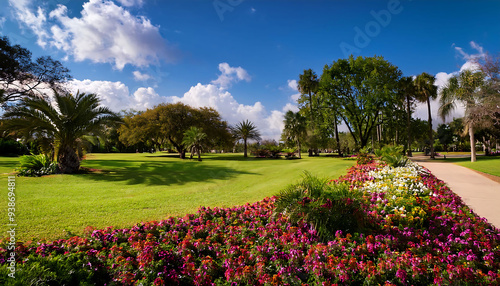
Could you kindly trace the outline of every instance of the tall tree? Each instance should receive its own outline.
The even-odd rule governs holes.
[[[222,120],[218,112],[212,108],[203,107],[201,108],[194,108],[188,105],[181,103],[169,103],[158,105],[152,109],[147,111],[142,114],[134,116],[130,121],[126,119],[126,124],[120,128],[120,138],[126,145],[131,145],[136,143],[134,140],[145,142],[149,141],[155,144],[163,144],[167,141],[176,149],[181,159],[185,158],[186,147],[183,142],[184,134],[191,126],[202,128],[207,135],[206,142],[214,145],[231,145],[226,141],[231,141],[231,136],[227,122]]]
[[[297,144],[298,152],[298,157],[301,158],[301,139],[305,136],[307,129],[307,120],[303,115],[298,112],[294,112],[290,110],[285,113],[284,120],[284,128],[283,132],[286,138],[293,140]]]
[[[49,56],[40,57],[33,61],[31,52],[24,48],[18,45],[11,45],[7,37],[0,37],[0,90],[3,90],[0,94],[0,103],[4,108],[8,103],[16,101],[25,96],[46,96],[45,91],[52,89],[62,93],[63,89],[61,84],[70,79],[69,70],[58,61],[54,60]]]
[[[345,123],[357,146],[361,148],[366,146],[375,126],[379,124],[382,113],[390,114],[394,110],[394,106],[397,102],[398,82],[401,75],[401,71],[390,63],[381,57],[359,57],[355,58],[352,56],[348,59],[339,59],[329,66],[325,66],[322,77],[323,84],[327,86],[328,94],[332,101],[335,101],[340,108],[339,115]]]
[[[405,102],[406,106],[407,117],[406,120],[407,142],[406,146],[407,150],[407,156],[412,158],[412,149],[411,147],[412,143],[411,128],[412,108],[415,97],[416,89],[414,81],[412,77],[402,77],[400,81],[400,95]]]
[[[7,111],[4,115],[4,128],[9,131],[18,132],[26,136],[51,138],[53,146],[55,146],[59,168],[63,173],[74,173],[79,169],[80,163],[80,159],[77,153],[77,147],[84,137],[89,135],[98,136],[102,134],[105,125],[114,124],[120,122],[120,118],[106,107],[99,106],[99,97],[95,94],[60,94],[55,91],[53,103],[44,98],[36,97],[32,98],[28,97],[22,99],[20,104]]]
[[[190,159],[194,158],[193,157],[193,155],[196,151],[198,157],[198,161],[202,161],[201,156],[202,147],[203,143],[207,136],[207,134],[203,132],[203,129],[199,128],[192,126],[194,127],[190,127],[184,134],[184,137],[182,143],[189,148],[191,152]]]
[[[468,130],[471,148],[471,162],[476,162],[475,137],[474,130],[477,123],[484,118],[482,109],[487,107],[484,100],[485,98],[480,92],[481,88],[484,84],[485,77],[483,72],[477,71],[465,70],[456,75],[451,77],[445,87],[441,89],[440,108],[439,113],[443,119],[448,115],[456,108],[456,103],[461,101],[465,106],[465,118],[464,116],[465,125]]]
[[[313,123],[314,119],[314,108],[313,95],[315,95],[317,91],[319,86],[319,82],[318,78],[316,74],[312,69],[307,69],[309,70],[304,70],[303,74],[299,75],[298,89],[301,94],[301,98],[299,98],[298,102],[308,107],[309,111],[310,122]]]
[[[435,77],[427,73],[423,72],[423,73],[419,75],[415,78],[416,98],[421,102],[426,102],[428,110],[428,117],[429,127],[428,134],[430,145],[430,158],[434,159],[435,157],[433,143],[434,142],[433,137],[432,118],[430,101],[437,98],[437,86],[434,85],[435,81]]]
[[[332,79],[328,77],[329,73],[322,73],[320,81],[320,87],[318,93],[320,100],[319,99],[320,107],[319,106],[320,111],[318,115],[322,118],[322,124],[319,124],[319,127],[323,136],[326,137],[334,136],[339,156],[342,156],[342,151],[338,128],[338,124],[342,121],[340,116],[341,112],[341,108],[340,104],[339,97],[335,90],[331,90],[329,82]],[[328,65],[324,68],[328,69]]]
[[[298,100],[299,105],[305,108],[300,109],[309,117],[309,127],[310,127],[308,140],[310,145],[309,152],[309,156],[313,156],[313,151],[317,154],[317,148],[316,144],[318,135],[316,131],[315,117],[317,114],[318,103],[315,104],[315,96],[316,98],[319,86],[319,82],[317,74],[311,69],[308,69],[303,72],[304,73],[299,75],[299,81],[297,87],[302,96]]]
[[[235,138],[240,139],[242,139],[244,144],[244,156],[246,159],[247,155],[247,141],[250,140],[260,140],[260,132],[258,131],[256,126],[251,122],[247,120],[246,121],[242,121],[236,124],[237,125],[232,128],[233,135],[234,133]]]

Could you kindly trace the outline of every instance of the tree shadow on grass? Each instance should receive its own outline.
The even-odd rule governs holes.
[[[99,165],[101,169],[97,171],[91,171],[81,175],[90,180],[116,182],[125,182],[129,185],[133,185],[142,184],[151,186],[156,185],[181,185],[192,182],[202,182],[214,180],[227,180],[242,175],[256,175],[259,173],[237,170],[231,167],[207,165],[202,162],[187,162],[183,161],[175,162],[151,162],[120,160],[92,160],[93,165]]]
[[[471,159],[470,156],[454,157],[447,156],[445,160],[443,156],[437,158],[434,160],[441,162],[459,163],[462,162],[470,162]],[[483,161],[496,160],[500,160],[500,156],[493,156],[477,155],[476,157],[477,161]]]

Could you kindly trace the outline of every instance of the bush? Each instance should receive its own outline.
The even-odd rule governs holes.
[[[259,158],[272,158],[276,159],[281,157],[281,149],[279,146],[269,145],[262,145],[252,152],[253,155]]]
[[[0,155],[7,156],[14,156],[26,154],[26,148],[20,143],[14,140],[4,139],[6,138],[0,138]]]
[[[384,146],[383,148],[379,149],[374,152],[377,157],[392,167],[402,167],[406,165],[408,161],[407,157],[403,155],[403,146]]]
[[[36,177],[46,175],[54,174],[58,172],[57,163],[51,161],[49,156],[43,154],[35,155],[25,155],[20,157],[20,162],[21,166],[18,170],[18,176],[25,176]]]
[[[36,255],[31,255],[25,260],[30,262],[19,267],[15,273],[15,280],[7,276],[10,272],[7,268],[7,264],[1,265],[0,270],[1,277],[0,282],[3,285],[78,285],[104,285],[110,278],[100,271],[95,271],[88,265],[91,263],[98,263],[97,259],[93,259],[94,261],[82,252],[78,253],[65,255],[60,254],[43,257]]]
[[[299,158],[296,155],[296,151],[294,149],[290,148],[286,148],[281,151],[282,155],[283,153],[286,155],[284,155],[286,159],[290,159]]]
[[[306,172],[301,182],[290,186],[284,190],[277,196],[275,214],[280,213],[288,217],[291,223],[297,223],[304,220],[315,228],[320,239],[325,242],[333,239],[337,231],[341,231],[344,233],[354,233],[359,231],[364,228],[364,223],[362,206],[360,200],[361,194],[355,190],[350,190],[348,184],[328,184],[326,179],[317,178]]]

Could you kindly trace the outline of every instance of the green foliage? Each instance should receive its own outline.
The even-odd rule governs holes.
[[[305,117],[298,112],[294,113],[294,112],[290,110],[286,112],[284,119],[284,127],[282,135],[283,138],[290,141],[294,141],[296,143],[299,150],[301,149],[301,142],[304,136],[306,135],[307,123],[306,117]],[[299,159],[300,157],[300,150],[299,152]]]
[[[118,129],[120,141],[127,146],[138,145],[143,145],[158,148],[170,144],[179,154],[181,158],[184,158],[188,147],[182,142],[185,136],[185,132],[192,127],[196,127],[202,129],[207,136],[204,142],[208,147],[216,147],[223,148],[232,145],[232,139],[227,122],[223,120],[215,109],[206,107],[196,108],[180,103],[170,103],[166,104],[160,104],[142,113],[127,115],[124,119],[125,123]]]
[[[292,223],[297,223],[303,220],[313,226],[316,230],[319,237],[324,241],[328,241],[334,237],[337,231],[352,233],[358,232],[364,228],[364,218],[360,199],[361,195],[358,191],[350,190],[348,184],[329,184],[327,180],[316,177],[306,171],[301,182],[290,186],[280,192],[276,200],[275,216],[280,213],[288,217]]]
[[[65,93],[60,94],[54,91],[53,102],[43,97],[27,97],[22,99],[19,105],[5,112],[2,129],[11,132],[15,132],[28,139],[34,138],[41,139],[45,139],[54,146],[60,170],[64,173],[74,173],[79,169],[80,163],[80,159],[77,153],[87,141],[88,136],[101,136],[106,126],[120,122],[120,118],[108,108],[100,106],[100,100],[98,95],[94,94],[77,93],[76,95]]]
[[[21,167],[17,170],[19,171],[18,175],[21,176],[37,177],[45,175],[54,174],[58,172],[57,164],[51,161],[49,156],[44,154],[32,155],[25,155],[20,157],[20,161]]]
[[[7,276],[10,272],[7,268],[7,264],[0,266],[0,284],[5,285],[17,285],[21,286],[30,285],[101,285],[106,281],[110,281],[108,275],[101,270],[96,272],[87,265],[93,258],[86,256],[85,252],[71,254],[63,255],[51,255],[44,257],[37,255],[31,255],[27,258],[25,263],[17,266],[14,279]],[[98,263],[97,259],[94,258],[91,263]]]
[[[294,154],[296,154],[296,150],[291,148],[286,148],[284,149],[281,150],[282,155],[284,152],[286,160],[287,159],[291,159],[296,158],[298,157]]]
[[[332,110],[338,111],[338,117],[342,119],[346,124],[357,146],[362,147],[366,146],[376,125],[380,124],[381,117],[388,118],[392,118],[395,110],[399,110],[398,105],[400,101],[398,97],[399,79],[402,73],[398,68],[387,61],[382,57],[356,57],[351,56],[347,59],[340,59],[325,67],[321,78],[322,100],[328,103]]]
[[[20,143],[14,140],[10,139],[0,138],[0,155],[9,156],[21,155],[26,154],[26,148]]]
[[[403,146],[389,146],[389,145],[374,151],[375,156],[379,157],[382,161],[386,162],[389,166],[396,167],[401,167],[405,166],[408,161],[407,157],[403,155],[404,151],[403,152],[404,148]]]
[[[198,160],[201,161],[201,152],[205,141],[207,137],[207,134],[203,132],[203,129],[192,126],[184,133],[184,137],[181,143],[191,150],[191,159],[193,155],[196,152],[198,156]]]
[[[261,136],[259,131],[258,130],[256,125],[248,120],[244,121],[242,121],[236,124],[236,126],[232,127],[231,130],[234,138],[238,140],[241,139],[243,140],[244,148],[244,157],[247,157],[247,141],[250,140],[260,140]]]

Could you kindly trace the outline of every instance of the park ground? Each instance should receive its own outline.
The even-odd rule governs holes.
[[[243,154],[205,154],[201,163],[195,160],[180,160],[177,155],[164,153],[138,153],[134,154],[91,154],[81,163],[88,173],[72,175],[52,175],[38,178],[16,177],[16,218],[18,225],[16,236],[21,241],[44,239],[54,239],[82,233],[85,227],[90,226],[101,228],[110,226],[117,227],[129,227],[139,222],[165,219],[169,216],[182,216],[189,213],[195,213],[200,206],[210,206],[229,207],[259,201],[266,197],[275,195],[288,184],[297,183],[305,171],[320,176],[330,178],[336,178],[344,174],[357,161],[326,157],[304,157],[300,160],[243,158]],[[1,157],[0,162],[0,179],[7,187],[7,176],[12,173],[18,162],[18,157]],[[6,208],[0,208],[0,217],[7,218]],[[1,196],[0,205],[7,205],[7,196]]]

